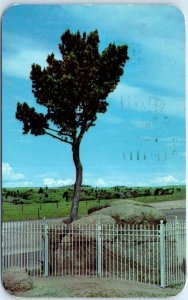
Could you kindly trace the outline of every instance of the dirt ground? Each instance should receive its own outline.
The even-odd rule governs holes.
[[[137,283],[129,282],[124,280],[110,279],[109,278],[103,279],[97,278],[77,277],[58,277],[54,278],[50,278],[40,278],[34,279],[34,286],[32,290],[25,292],[18,292],[13,295],[20,297],[78,297],[82,298],[87,297],[114,298],[118,297],[127,298],[135,298],[139,297],[150,298],[156,297],[160,298],[177,295],[184,287],[179,287],[167,288],[163,289],[155,285],[151,285],[143,283]]]
[[[186,200],[179,200],[177,201],[167,201],[152,203],[150,203],[148,204],[158,209],[169,209],[182,208],[186,208]]]

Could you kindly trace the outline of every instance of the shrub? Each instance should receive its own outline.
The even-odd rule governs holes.
[[[32,281],[30,277],[23,268],[13,267],[3,272],[2,279],[3,277],[3,285],[5,288],[6,289],[12,292],[17,291],[24,291],[32,289],[33,285]]]
[[[121,198],[121,194],[119,193],[115,193],[114,196],[115,198],[120,199]]]
[[[38,193],[43,193],[43,188],[40,187],[38,191]]]
[[[100,205],[92,207],[88,209],[88,214],[90,214],[96,211],[100,210],[104,208],[110,207],[110,205],[106,204],[107,205],[98,206]]]
[[[23,194],[21,195],[23,199],[28,200],[29,195],[27,194]]]
[[[39,202],[44,203],[57,203],[57,200],[56,199],[48,198],[44,197],[41,202],[40,200]]]

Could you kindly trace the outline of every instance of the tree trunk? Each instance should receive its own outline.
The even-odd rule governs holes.
[[[80,144],[78,143],[74,143],[72,147],[73,156],[73,160],[75,165],[76,173],[76,178],[74,186],[74,191],[72,205],[70,218],[71,222],[77,219],[79,202],[80,198],[80,193],[82,182],[83,174],[82,176],[83,170],[82,165],[80,159]]]

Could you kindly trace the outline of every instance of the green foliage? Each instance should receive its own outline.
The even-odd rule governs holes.
[[[84,201],[102,200],[107,199],[105,200],[122,199],[133,199],[133,191],[137,191],[137,198],[138,200],[146,203],[164,201],[180,199],[185,199],[186,195],[186,191],[184,186],[178,187],[150,188],[135,188],[119,187],[119,191],[118,193],[114,191],[114,188],[96,188],[87,186],[89,187],[82,187],[81,192],[81,199]],[[24,199],[23,195],[26,195],[26,202],[36,202],[41,203],[46,200],[44,196],[46,194],[48,194],[49,199],[52,199],[52,201],[61,201],[68,198],[67,201],[71,201],[73,196],[73,187],[64,187],[62,188],[50,188],[47,190],[43,189],[43,193],[39,193],[40,188],[35,188],[31,189],[27,188],[6,188],[2,194],[3,202],[12,202],[17,199]],[[174,194],[165,194],[165,191],[174,189]],[[155,195],[155,190],[159,188],[161,192],[159,195]]]
[[[32,91],[38,104],[45,106],[47,109],[47,114],[37,113],[34,108],[30,108],[26,102],[22,104],[18,103],[17,107],[16,118],[23,122],[23,133],[30,133],[34,135],[38,135],[49,134],[65,142],[72,143],[78,138],[80,140],[89,127],[94,126],[97,118],[96,114],[105,112],[108,104],[105,100],[110,92],[112,92],[118,84],[120,77],[123,73],[123,68],[128,58],[126,45],[118,46],[111,44],[101,53],[99,51],[99,39],[98,32],[94,31],[88,34],[78,32],[73,34],[68,29],[61,37],[61,42],[59,45],[59,49],[62,56],[61,60],[56,59],[53,53],[47,56],[47,60],[48,66],[42,69],[39,64],[33,64],[30,76],[32,83]],[[50,128],[50,122],[57,126],[57,130]],[[49,133],[50,129],[54,134]]]
[[[40,187],[38,193],[43,193],[43,188]]]

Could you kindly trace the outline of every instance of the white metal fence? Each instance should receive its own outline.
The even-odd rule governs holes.
[[[158,284],[162,287],[184,283],[185,281],[185,222],[176,220],[166,224],[161,223],[159,226],[133,225],[126,225],[122,226],[114,225],[71,225],[66,225],[62,223],[49,223],[45,220],[43,221],[27,222],[9,222],[3,223],[2,234],[3,245],[2,248],[2,263],[3,271],[13,266],[17,266],[26,268],[30,275],[35,277],[48,276],[94,276],[123,279],[131,281],[135,281]]]

